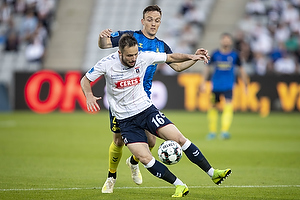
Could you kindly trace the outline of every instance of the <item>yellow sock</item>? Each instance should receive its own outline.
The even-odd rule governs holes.
[[[218,114],[218,110],[216,108],[212,108],[208,111],[207,115],[209,124],[209,132],[212,133],[216,133],[217,131]]]
[[[228,132],[232,122],[233,118],[233,108],[232,104],[226,104],[224,107],[221,119],[221,132]]]
[[[149,147],[150,152],[152,152],[152,149],[155,147]]]
[[[119,163],[122,156],[122,150],[123,146],[119,147],[113,142],[112,142],[109,148],[109,170],[111,173],[115,173],[117,169]]]
[[[139,159],[137,158],[133,155],[133,159],[137,162],[139,162]],[[152,151],[153,147],[149,147],[149,150]]]

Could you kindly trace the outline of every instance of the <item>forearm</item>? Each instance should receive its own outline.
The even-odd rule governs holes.
[[[86,98],[89,96],[93,95],[92,90],[90,83],[90,82],[86,77],[85,75],[81,80],[81,82],[80,82],[82,90]]]
[[[80,82],[82,90],[86,98],[86,100],[87,110],[91,112],[95,112],[100,110],[100,106],[98,105],[96,101],[102,98],[100,97],[95,97],[93,94],[90,83],[92,81],[90,81],[84,76],[81,80],[81,82]]]
[[[167,54],[167,58],[166,62],[171,63],[176,63],[192,60],[193,58],[192,56],[188,54],[177,53],[173,53],[171,54]]]
[[[196,63],[196,61],[190,60],[188,61],[187,61],[180,63],[171,63],[169,64],[171,68],[178,72],[184,71],[185,70],[189,68]]]

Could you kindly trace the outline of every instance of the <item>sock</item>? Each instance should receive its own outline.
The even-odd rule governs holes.
[[[109,170],[108,174],[108,178],[113,177],[115,180],[116,178],[116,171],[115,173],[111,173]]]
[[[214,173],[214,168],[210,168],[207,172],[208,175],[212,178],[212,177]]]
[[[139,159],[135,157],[137,156],[132,155],[130,162],[130,163],[134,165],[137,164],[138,164],[139,160]],[[152,151],[152,149],[155,147],[149,147],[149,150]]]
[[[207,115],[209,126],[209,132],[212,133],[216,133],[217,131],[218,114],[218,110],[216,108],[212,108],[208,111]]]
[[[172,172],[170,172],[168,168],[164,165],[158,161],[153,157],[151,161],[146,165],[145,166],[149,172],[153,174],[153,175],[166,181],[172,184],[174,184],[177,178]]]
[[[223,112],[221,118],[221,132],[228,132],[232,122],[233,116],[233,108],[231,103],[229,104],[227,103],[224,107]]]
[[[117,168],[121,158],[122,154],[122,150],[123,146],[119,147],[113,142],[112,142],[109,148],[109,172],[114,173],[116,172]]]
[[[150,152],[152,152],[152,149],[155,147],[149,147]]]
[[[139,161],[133,154],[130,159],[130,163],[133,165],[137,165]]]
[[[192,141],[187,140],[183,146],[182,145],[182,149],[190,161],[194,163],[200,167],[203,171],[208,172],[211,167],[211,166],[199,149],[199,148],[192,143],[190,142]]]
[[[180,185],[184,185],[184,184],[181,180],[177,178],[173,184],[175,186]]]

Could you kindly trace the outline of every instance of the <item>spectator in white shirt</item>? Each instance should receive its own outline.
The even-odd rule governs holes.
[[[289,54],[285,53],[284,53],[282,58],[279,58],[279,59],[275,61],[274,66],[274,72],[278,74],[294,74],[296,71],[296,64],[294,60]]]

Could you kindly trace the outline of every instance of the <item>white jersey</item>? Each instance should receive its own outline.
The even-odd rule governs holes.
[[[113,115],[118,119],[124,119],[135,115],[143,111],[152,105],[152,102],[149,98],[144,90],[143,81],[146,70],[149,65],[157,63],[162,63],[166,61],[167,57],[166,53],[144,52],[139,52],[136,62],[135,66],[131,68],[123,65],[120,60],[118,52],[116,52],[111,54],[97,62],[95,66],[90,69],[86,74],[86,76],[90,81],[94,81],[103,74],[106,80],[107,96],[110,108]]]

